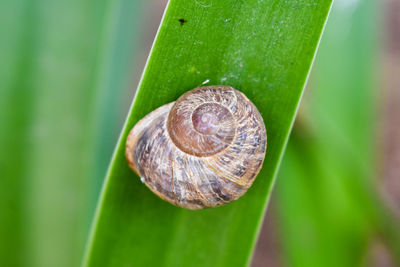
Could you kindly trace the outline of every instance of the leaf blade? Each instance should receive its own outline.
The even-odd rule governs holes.
[[[241,266],[248,262],[272,183],[297,107],[308,72],[332,1],[321,2],[305,0],[295,4],[282,1],[232,1],[171,1],[166,12],[132,107],[111,164],[87,253],[86,265],[114,266],[133,262],[137,265],[192,266],[200,265]],[[210,84],[223,84],[230,85],[244,92],[258,107],[266,123],[268,134],[268,144],[267,155],[263,169],[249,192],[238,201],[216,209],[193,211],[180,209],[160,200],[144,187],[127,166],[124,156],[124,144],[129,130],[139,119],[158,106],[173,101],[180,95],[208,80]],[[167,250],[163,242],[169,242]],[[108,246],[110,241],[115,245]]]
[[[140,17],[140,8],[144,1],[131,1],[129,14],[124,14],[124,21],[116,20],[119,10],[113,6],[122,1],[69,1],[67,5],[61,1],[38,0],[32,1],[16,0],[0,2],[0,36],[7,36],[0,45],[0,145],[0,235],[2,239],[0,246],[1,266],[76,266],[81,262],[84,248],[101,181],[106,171],[103,166],[93,167],[91,162],[97,163],[110,158],[114,144],[103,142],[119,138],[114,132],[115,127],[109,131],[111,122],[122,126],[123,120],[118,121],[118,108],[122,106],[118,99],[125,87],[127,72],[131,71],[136,50],[136,25]],[[102,69],[113,68],[120,76],[110,71],[112,77],[102,77]],[[102,98],[107,98],[107,105],[115,109],[102,113]],[[118,31],[129,28],[129,33],[125,32],[123,45],[115,39],[121,38]],[[112,62],[107,61],[108,53],[112,54]],[[112,106],[112,100],[119,103],[117,108]],[[121,27],[113,27],[115,23],[124,25]],[[95,121],[96,116],[101,117],[101,121]],[[115,55],[116,51],[124,56]]]

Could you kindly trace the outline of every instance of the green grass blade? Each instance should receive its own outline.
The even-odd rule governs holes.
[[[2,130],[1,175],[2,202],[7,207],[1,213],[7,220],[0,220],[2,234],[1,265],[6,266],[74,266],[80,261],[84,240],[85,206],[79,203],[86,203],[86,166],[81,162],[86,161],[89,114],[92,104],[93,91],[89,90],[92,84],[98,39],[105,3],[98,0],[96,6],[78,1],[70,1],[67,6],[55,1],[42,1],[2,1],[1,17],[7,21],[1,24],[2,36],[9,36],[3,41],[1,67],[2,83],[1,89],[2,109]]]
[[[139,266],[242,266],[248,263],[273,181],[297,108],[302,92],[331,4],[329,0],[322,1],[306,0],[292,2],[284,1],[230,0],[226,1],[208,0],[184,1],[171,0],[169,4],[154,45],[133,105],[115,152],[104,188],[87,253],[86,266],[122,266],[128,264]],[[244,92],[258,107],[265,121],[268,132],[268,149],[263,169],[249,192],[238,201],[219,208],[197,211],[180,209],[162,201],[148,190],[128,167],[124,155],[124,144],[130,128],[142,117],[157,107],[174,100],[183,93],[208,80],[208,84],[223,84],[230,85]],[[182,25],[180,19],[188,21]]]
[[[129,15],[118,9],[118,4],[125,1],[87,1],[73,0],[67,2],[48,0],[19,0],[0,2],[0,36],[4,37],[0,43],[0,234],[0,266],[78,266],[81,260],[85,241],[96,201],[92,195],[98,194],[99,186],[92,186],[91,177],[96,177],[99,185],[103,179],[107,167],[98,166],[94,172],[91,163],[111,158],[113,144],[96,140],[116,140],[118,133],[109,131],[111,122],[117,124],[116,113],[120,112],[120,108],[114,106],[112,111],[104,112],[114,101],[119,103],[124,92],[132,65],[134,40],[137,35],[141,1],[131,1]],[[106,108],[101,102],[104,98],[108,99]],[[103,115],[101,120],[94,122],[97,115]],[[102,72],[106,72],[112,77],[102,77]],[[117,31],[123,31],[123,43],[120,35]],[[123,21],[118,18],[119,14],[124,14]],[[119,73],[111,72],[106,68],[112,68]],[[113,58],[107,61],[108,54]],[[123,52],[123,56],[115,55]],[[123,123],[120,118],[119,127]],[[93,152],[95,145],[98,150]]]
[[[375,189],[377,144],[376,140],[377,118],[377,71],[379,31],[379,2],[371,0],[363,1],[335,1],[311,78],[309,91],[305,98],[282,164],[280,178],[276,189],[281,232],[283,238],[284,258],[288,266],[367,266],[366,255],[370,248],[370,241],[382,234],[388,240],[394,255],[398,255],[399,232],[394,225],[378,197],[378,193]]]
[[[13,1],[9,3],[1,2],[0,7],[1,25],[13,25],[12,31],[5,27],[0,27],[0,36],[8,36],[0,44],[0,145],[1,149],[0,154],[0,234],[1,238],[0,251],[1,265],[10,266],[22,266],[26,263],[24,259],[27,254],[27,245],[24,241],[25,234],[24,221],[25,214],[23,206],[25,201],[27,177],[27,169],[20,167],[22,162],[26,162],[28,158],[26,151],[31,146],[30,137],[31,121],[30,111],[32,104],[30,100],[33,94],[29,87],[31,80],[29,72],[32,68],[32,54],[29,49],[34,41],[34,33],[36,32],[35,17],[29,10],[32,5],[26,5],[21,1]],[[16,106],[20,107],[18,112],[14,112]],[[27,96],[21,99],[19,95]],[[30,27],[23,27],[28,23]]]
[[[91,216],[94,213],[100,191],[115,144],[118,138],[119,130],[122,127],[125,114],[129,104],[125,99],[131,87],[134,78],[131,74],[135,68],[134,63],[138,61],[136,56],[140,55],[139,44],[139,37],[142,29],[140,24],[144,19],[145,1],[115,0],[108,5],[102,37],[101,47],[98,54],[99,60],[96,71],[96,76],[94,80],[94,90],[95,106],[92,111],[91,117],[93,120],[90,134],[92,142],[90,152],[91,166],[89,175],[90,179],[88,183],[90,186],[90,203],[89,212]],[[86,226],[90,227],[90,220]]]

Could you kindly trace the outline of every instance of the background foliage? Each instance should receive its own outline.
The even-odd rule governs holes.
[[[149,25],[158,24],[154,16],[157,6],[151,1],[106,0],[94,1],[7,0],[0,3],[0,121],[0,266],[78,266],[82,260],[84,247],[102,182],[125,115],[147,52],[144,39],[149,39]],[[161,202],[147,191],[127,169],[112,170],[108,192],[120,192],[120,187],[132,184],[111,202],[104,198],[103,209],[118,210],[119,214],[110,213],[98,221],[101,234],[94,239],[92,264],[102,260],[101,253],[115,260],[103,263],[128,262],[142,252],[137,262],[192,263],[242,264],[249,260],[274,172],[291,123],[329,2],[305,0],[292,4],[284,1],[248,1],[224,1],[187,1],[171,10],[159,43],[143,81],[124,134],[139,118],[157,106],[173,100],[184,91],[193,88],[209,78],[210,83],[226,83],[243,90],[261,109],[269,128],[269,162],[248,197],[231,205],[195,215],[188,211],[182,211]],[[381,27],[379,20],[380,3],[370,0],[337,0],[321,46],[310,85],[283,163],[276,193],[277,215],[281,224],[278,230],[282,246],[283,264],[290,266],[366,266],[372,244],[377,240],[384,243],[393,256],[400,255],[398,222],[377,196],[376,185],[379,152],[376,145],[378,53]],[[110,186],[111,182],[124,175],[130,178],[126,184]],[[134,201],[140,201],[131,213],[132,191],[137,195]],[[159,58],[166,55],[178,56],[160,64]],[[110,242],[118,244],[118,250],[106,251]],[[183,13],[188,23],[181,27],[178,21]],[[266,55],[248,53],[244,51],[266,51]],[[149,257],[164,250],[168,247],[162,257]],[[117,225],[113,220],[118,218],[127,224]],[[115,240],[124,230],[124,240]],[[208,29],[200,27],[202,22],[210,24]],[[162,48],[166,40],[174,45]],[[177,77],[174,73],[184,73],[185,77]],[[175,257],[177,251],[182,254],[183,258]],[[175,34],[167,36],[167,28]],[[216,53],[204,53],[212,48]]]
[[[141,1],[60,1],[38,0],[31,1],[18,0],[0,2],[0,33],[2,37],[0,44],[0,198],[0,266],[78,266],[82,259],[85,242],[100,188],[113,146],[122,123],[120,106],[126,96],[126,88],[131,89],[131,75],[135,48],[141,20]]]

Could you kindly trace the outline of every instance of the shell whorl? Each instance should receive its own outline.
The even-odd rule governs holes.
[[[126,148],[126,154],[130,167],[142,177],[146,185],[155,193],[163,199],[175,205],[186,208],[195,209],[218,206],[232,201],[244,194],[251,185],[261,168],[265,156],[266,146],[266,130],[261,116],[256,108],[245,95],[229,86],[208,86],[194,89],[184,94],[176,101],[163,106],[150,113],[135,125],[128,136]]]
[[[197,156],[211,156],[223,150],[231,144],[236,133],[236,122],[232,111],[237,110],[237,97],[233,90],[220,90],[208,87],[202,87],[186,93],[180,97],[172,108],[168,117],[167,128],[172,140],[179,149],[189,154]]]

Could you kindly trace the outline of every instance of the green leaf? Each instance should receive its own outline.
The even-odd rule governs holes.
[[[117,130],[124,122],[116,117],[121,108],[111,105],[115,102],[121,103],[121,97],[125,95],[124,87],[129,85],[128,77],[133,65],[134,43],[139,27],[135,26],[139,20],[142,1],[124,1],[92,0],[88,1],[72,0],[67,2],[48,0],[18,0],[0,2],[0,35],[4,37],[0,43],[0,233],[0,266],[77,266],[81,260],[100,185],[106,171],[107,163],[94,168],[91,164],[109,160],[118,134]],[[107,99],[107,110],[111,106],[112,110],[104,113],[103,99]],[[121,3],[130,10],[120,10]],[[101,119],[95,120],[99,113]],[[123,20],[118,17],[123,14]]]
[[[400,234],[379,197],[375,186],[377,170],[376,162],[377,148],[376,136],[377,122],[377,78],[379,29],[378,14],[380,9],[377,0],[363,1],[335,1],[311,78],[310,87],[302,104],[289,145],[282,164],[279,182],[277,184],[277,207],[284,250],[284,258],[289,266],[366,266],[366,254],[370,250],[371,240],[381,235],[395,255],[399,255],[398,248]]]
[[[220,1],[212,0],[179,1],[171,0],[160,28],[132,107],[109,169],[88,249],[85,264],[89,266],[123,266],[130,263],[139,266],[241,266],[248,264],[273,181],[297,108],[303,89],[332,1],[301,0],[294,2],[287,1],[233,0]],[[245,93],[256,104],[264,119],[268,133],[268,143],[267,154],[262,171],[246,195],[239,200],[219,208],[196,211],[184,210],[163,201],[149,191],[129,168],[124,155],[125,142],[128,132],[139,119],[159,106],[173,101],[183,93],[204,83],[211,84],[222,84],[229,85]]]
[[[102,44],[98,54],[99,59],[93,84],[95,92],[93,96],[95,99],[94,107],[92,111],[91,118],[93,120],[90,134],[91,138],[90,155],[91,162],[89,171],[90,201],[89,213],[92,215],[95,209],[103,180],[107,171],[107,167],[113,152],[113,148],[118,138],[119,128],[123,126],[124,114],[128,108],[129,103],[125,100],[126,95],[130,95],[129,91],[133,82],[137,82],[138,77],[132,77],[131,73],[134,71],[137,58],[140,54],[139,43],[140,31],[141,33],[140,24],[144,19],[143,17],[146,5],[145,1],[117,0],[109,3],[106,10],[106,14],[101,43]]]
[[[86,174],[84,165],[87,137],[88,113],[91,105],[89,100],[93,93],[90,89],[99,31],[96,27],[102,21],[101,13],[104,3],[99,2],[98,7],[88,11],[89,6],[72,0],[67,7],[56,2],[44,1],[2,1],[1,18],[5,20],[1,25],[2,36],[6,36],[0,50],[1,56],[1,121],[1,167],[1,209],[0,229],[2,240],[7,240],[1,248],[1,261],[4,266],[70,266],[78,263],[84,243],[83,223],[86,218],[81,215],[85,207],[77,203],[85,203],[85,180],[77,174]]]

